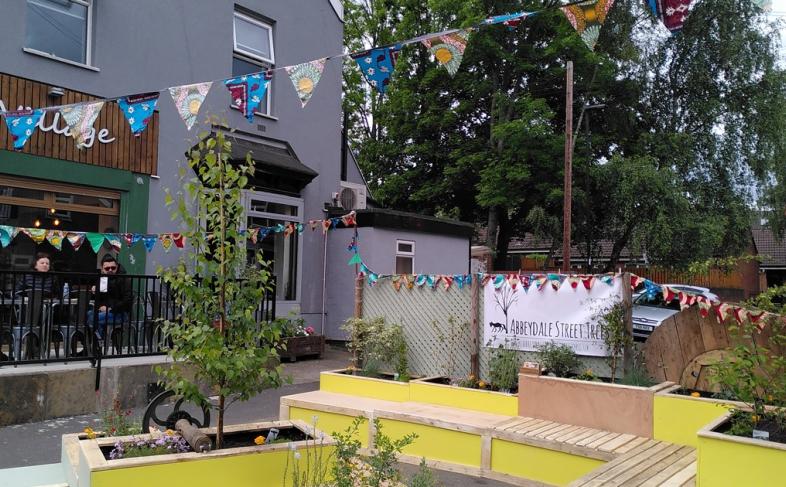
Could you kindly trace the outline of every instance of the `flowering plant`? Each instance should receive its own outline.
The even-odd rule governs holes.
[[[114,460],[118,459],[149,456],[178,453],[184,453],[192,451],[189,445],[182,436],[168,433],[157,438],[140,438],[130,442],[116,441],[114,448],[110,453],[110,459]]]
[[[304,329],[305,333],[309,336],[314,334],[315,333],[315,329],[311,326],[309,326]]]

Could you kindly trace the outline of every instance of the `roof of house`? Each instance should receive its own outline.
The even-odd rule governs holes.
[[[525,233],[523,237],[512,237],[508,247],[508,253],[523,254],[548,254],[552,247],[553,240],[550,238],[540,238],[530,233]],[[596,249],[592,258],[601,259],[608,259],[611,255],[613,244],[612,240],[600,240],[595,243]],[[573,240],[571,248],[571,260],[576,259],[586,259],[586,246]],[[481,244],[485,243],[486,235],[486,231],[485,227],[477,228],[477,237],[474,242]],[[623,248],[619,258],[626,260],[632,257],[636,258],[640,258],[641,254],[632,254],[627,248]],[[559,241],[555,249],[556,257],[560,257],[562,246]]]
[[[760,266],[763,268],[786,267],[786,239],[779,239],[770,228],[759,224],[754,224],[751,229],[758,254],[761,258]]]
[[[442,235],[455,236],[470,239],[474,232],[474,225],[464,222],[413,213],[381,208],[369,208],[361,210],[356,210],[357,227],[369,227],[394,229]],[[333,217],[343,215],[347,211],[340,208],[328,208],[328,216]]]

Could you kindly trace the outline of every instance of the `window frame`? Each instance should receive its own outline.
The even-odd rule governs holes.
[[[394,272],[397,273],[397,261],[398,257],[407,257],[411,258],[412,264],[412,273],[415,274],[415,260],[416,244],[414,240],[410,240],[396,239],[395,255],[394,260]],[[400,250],[400,244],[411,245],[411,251],[404,251]]]
[[[273,34],[273,25],[243,13],[236,10],[233,13],[233,52],[243,56],[266,64],[272,67],[275,65],[275,52]],[[256,25],[267,30],[270,49],[270,60],[239,48],[237,43],[236,28],[235,20],[239,18],[243,20]]]
[[[248,229],[248,219],[251,217],[264,218],[277,221],[284,223],[305,223],[304,210],[304,199],[261,191],[251,190],[242,190],[242,202],[244,209],[244,217],[242,221],[242,230]],[[296,283],[295,290],[295,298],[290,300],[276,300],[278,307],[280,303],[284,307],[280,309],[293,309],[299,305],[302,294],[303,255],[304,243],[304,239],[299,238],[297,249],[297,270],[295,274]],[[298,216],[285,215],[278,213],[263,212],[250,210],[251,200],[262,200],[270,202],[288,205],[297,207]]]
[[[58,56],[52,53],[48,53],[28,46],[23,46],[23,51],[44,56],[56,60],[79,66],[93,68],[93,20],[94,0],[68,0],[71,2],[85,7],[87,11],[86,19],[85,58],[84,62],[74,60]],[[30,1],[26,0],[24,5],[27,7]],[[28,29],[26,24],[25,29]]]

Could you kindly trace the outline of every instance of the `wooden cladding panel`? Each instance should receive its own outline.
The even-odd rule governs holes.
[[[90,148],[80,150],[76,149],[74,139],[52,131],[36,130],[20,152],[57,159],[148,174],[156,174],[157,169],[159,114],[155,113],[147,129],[138,137],[134,136],[117,103],[108,101],[103,107],[94,125],[95,133],[93,144]],[[98,98],[79,92],[65,89],[65,95],[59,98],[50,98],[48,94],[51,85],[0,73],[0,98],[8,110],[14,110],[20,106],[38,108],[96,100]],[[13,150],[13,143],[3,122],[0,126],[0,150]],[[56,117],[55,112],[47,112],[44,119],[43,127],[51,127]],[[114,140],[108,143],[99,143],[98,132],[105,128],[109,133],[105,138]],[[67,125],[58,115],[56,129],[63,130]]]

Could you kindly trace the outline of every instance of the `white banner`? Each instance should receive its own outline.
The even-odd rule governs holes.
[[[622,302],[622,279],[616,275],[610,285],[596,278],[589,291],[580,282],[575,290],[567,280],[555,291],[547,281],[540,292],[534,283],[527,291],[519,283],[514,291],[506,281],[498,290],[491,281],[484,286],[484,345],[495,348],[501,345],[505,348],[526,351],[536,351],[538,346],[552,341],[570,346],[578,355],[607,357],[600,321],[601,316],[617,302]]]

